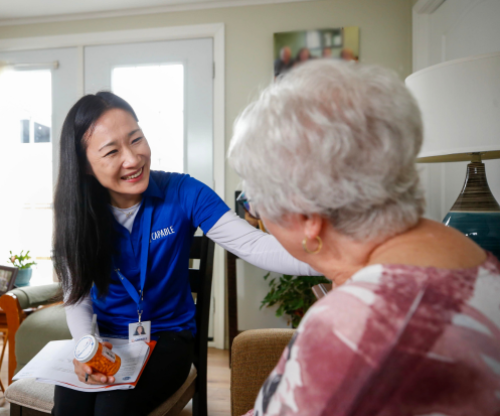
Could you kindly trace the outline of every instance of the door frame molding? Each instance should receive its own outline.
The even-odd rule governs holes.
[[[213,164],[214,190],[221,198],[225,200],[225,28],[224,23],[165,27],[99,32],[94,32],[48,36],[0,39],[0,52],[36,50],[69,47],[76,47],[79,55],[78,69],[78,94],[82,97],[84,90],[84,47],[87,46],[174,40],[205,38],[213,38],[214,83],[213,94],[213,115],[214,159]],[[214,261],[213,295],[215,300],[214,329],[214,341],[209,344],[219,349],[224,349],[225,319],[225,254],[222,248],[216,245]]]

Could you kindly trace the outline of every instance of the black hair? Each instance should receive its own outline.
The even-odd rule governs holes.
[[[60,143],[60,158],[58,180],[54,200],[54,218],[55,222],[53,244],[53,260],[56,273],[61,281],[67,304],[75,304],[89,294],[91,288],[94,284],[101,296],[107,293],[111,279],[113,247],[112,241],[113,237],[112,215],[109,209],[110,197],[109,192],[92,175],[88,174],[89,165],[86,155],[86,141],[96,122],[106,111],[113,109],[121,109],[128,112],[138,121],[136,114],[130,105],[123,99],[110,92],[99,92],[94,95],[90,94],[83,97],[71,108],[63,124]]]

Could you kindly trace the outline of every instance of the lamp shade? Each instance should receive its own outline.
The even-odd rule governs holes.
[[[480,55],[447,62],[423,69],[409,76],[405,83],[416,99],[421,109],[424,127],[424,142],[418,158],[428,158],[428,162],[470,160],[467,155],[473,152],[485,152],[483,159],[496,158],[500,157],[500,52],[490,54]]]

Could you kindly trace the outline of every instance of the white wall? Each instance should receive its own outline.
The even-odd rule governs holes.
[[[443,62],[475,55],[500,51],[500,0],[446,0],[435,10],[430,13],[417,13],[426,4],[436,3],[436,0],[420,0],[414,5],[413,20],[414,56],[413,63],[414,71]],[[427,210],[427,216],[438,221],[442,220],[457,198],[465,180],[467,162],[431,164],[422,167],[424,183],[428,205]],[[488,183],[496,199],[500,202],[500,160],[485,161]]]
[[[238,329],[241,331],[249,329],[262,328],[281,328],[290,327],[287,315],[279,318],[274,315],[278,306],[260,308],[262,299],[265,297],[269,290],[269,282],[272,278],[280,276],[275,273],[271,273],[270,277],[265,282],[263,278],[268,272],[251,265],[241,260],[237,260],[237,290],[238,312]]]

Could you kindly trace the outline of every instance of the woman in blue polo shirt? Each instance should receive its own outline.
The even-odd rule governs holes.
[[[139,323],[158,341],[153,353],[135,389],[96,393],[85,393],[56,386],[53,415],[146,415],[174,393],[186,379],[192,362],[195,327],[195,308],[190,291],[188,275],[189,252],[194,233],[199,226],[211,239],[240,257],[264,269],[291,274],[317,274],[306,265],[292,258],[273,237],[258,231],[236,216],[212,190],[188,175],[155,171],[150,171],[151,151],[130,105],[112,93],[102,92],[83,97],[70,110],[64,123],[61,138],[60,168],[54,204],[55,214],[54,256],[56,271],[63,285],[68,325],[75,340],[91,332],[92,314],[97,314],[100,335],[125,338],[129,337],[129,326],[136,328]],[[95,373],[87,366],[75,361],[75,371],[81,381],[93,384],[114,382],[114,378]]]

